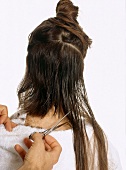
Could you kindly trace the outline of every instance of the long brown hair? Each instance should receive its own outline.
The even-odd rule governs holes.
[[[77,20],[78,12],[78,7],[73,5],[73,3],[69,0],[60,0],[57,5],[56,10],[56,17],[50,18],[42,23],[31,33],[29,37],[28,52],[26,62],[26,72],[24,78],[20,84],[18,90],[19,104],[19,108],[23,109],[27,113],[31,115],[35,115],[44,117],[48,111],[52,106],[55,106],[55,111],[59,113],[62,109],[65,114],[69,112],[71,113],[67,116],[72,126],[74,139],[74,147],[76,162],[76,170],[108,170],[107,151],[107,147],[106,138],[103,131],[97,122],[88,101],[83,75],[84,65],[83,61],[86,55],[87,50],[91,43],[91,39],[88,37],[80,26]],[[89,138],[86,128],[87,122],[93,129],[93,136],[91,141]]]

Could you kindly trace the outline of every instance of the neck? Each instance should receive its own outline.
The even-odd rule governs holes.
[[[54,115],[54,109],[56,108],[52,107],[45,116],[46,117],[41,118],[40,116],[36,116],[28,115],[26,116],[25,125],[28,126],[41,128],[46,129],[52,128],[52,126],[56,124],[58,121],[59,120],[64,116],[64,113],[59,113],[61,114],[55,113]],[[68,118],[65,117],[60,123],[61,124],[65,123],[67,124],[63,124],[65,125],[59,127],[59,128],[56,129],[59,130],[66,130],[71,128],[71,126],[70,126]],[[60,114],[60,118],[59,116]],[[66,123],[67,121],[68,123]]]

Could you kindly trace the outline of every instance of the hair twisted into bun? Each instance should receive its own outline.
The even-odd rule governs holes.
[[[46,23],[46,26],[48,21],[49,25],[53,25],[51,27],[55,29],[57,33],[57,37],[59,37],[58,39],[56,38],[55,40],[60,40],[58,41],[66,42],[72,45],[79,50],[83,57],[84,58],[85,58],[88,47],[90,47],[90,46],[92,42],[91,40],[86,34],[80,26],[77,20],[78,12],[79,8],[78,7],[73,5],[73,3],[69,0],[60,0],[57,5],[56,10],[56,17],[52,18],[50,18],[42,24]]]
[[[57,17],[62,16],[64,16],[75,21],[76,21],[78,14],[78,10],[79,8],[78,7],[73,5],[73,3],[69,0],[60,0],[57,5],[56,10]]]

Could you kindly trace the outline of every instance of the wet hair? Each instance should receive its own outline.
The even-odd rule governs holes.
[[[73,5],[73,3],[69,0],[60,0],[57,5],[56,10],[56,17],[48,19],[44,21],[31,33],[29,37],[28,52],[26,60],[26,72],[24,77],[18,88],[19,106],[20,109],[24,110],[27,114],[44,117],[52,106],[55,106],[55,113],[59,114],[62,112],[66,115],[70,110],[70,114],[67,116],[73,130],[74,146],[75,155],[76,163],[76,170],[108,170],[107,151],[107,145],[106,138],[103,131],[97,122],[88,101],[83,75],[84,67],[84,60],[88,47],[90,47],[92,41],[86,34],[80,26],[77,20],[78,12],[78,7]],[[90,140],[86,130],[87,121],[93,129],[93,136],[92,140]]]

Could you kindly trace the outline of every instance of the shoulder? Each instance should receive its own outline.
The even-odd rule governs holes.
[[[118,152],[111,142],[108,140],[108,156],[109,168],[112,170],[122,170],[122,169],[119,156]]]
[[[108,162],[109,170],[122,170],[122,169],[119,156],[118,152],[114,146],[113,145],[107,137],[106,142],[107,149],[108,153],[107,151]],[[93,127],[89,124],[87,122],[86,127],[87,135],[88,135],[91,145],[94,145],[94,132]]]

